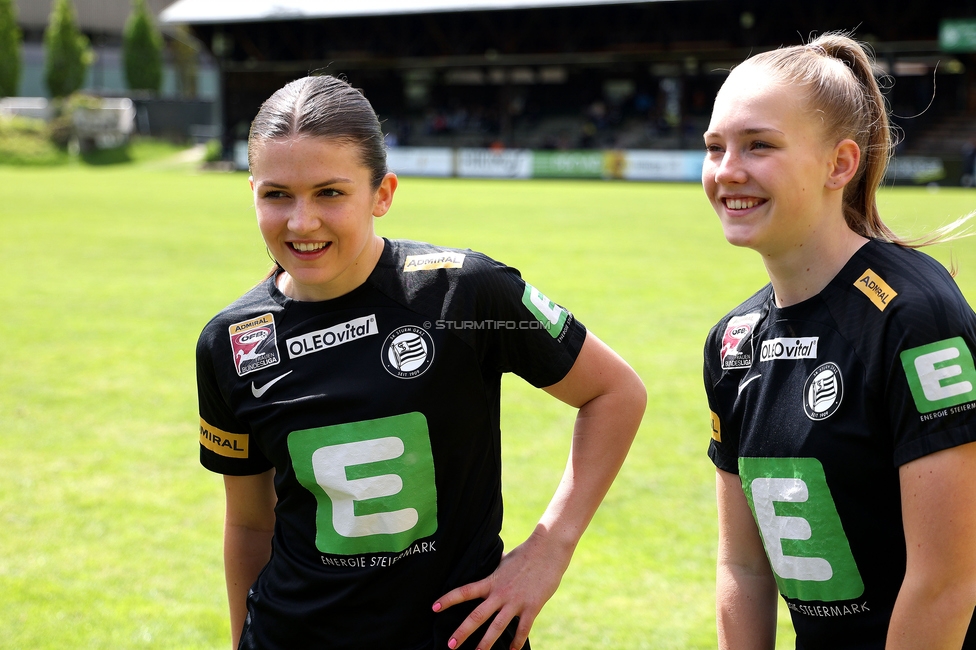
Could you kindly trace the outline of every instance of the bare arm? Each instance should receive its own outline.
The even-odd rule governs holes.
[[[504,556],[499,566],[491,576],[451,591],[434,604],[435,612],[471,599],[484,598],[453,635],[449,648],[456,648],[483,623],[496,614],[479,647],[488,649],[515,616],[520,618],[512,648],[521,648],[536,617],[558,586],[579,540],[618,472],[634,438],[645,408],[646,393],[642,383],[631,367],[591,333],[587,333],[583,347],[573,367],[564,379],[544,390],[558,399],[580,409],[576,420],[568,463],[555,494],[529,539]]]
[[[742,489],[739,476],[717,469],[716,482],[719,536],[716,584],[716,606],[719,649],[724,650],[753,649],[771,649],[775,647],[777,608],[777,587],[762,542],[760,534]]]
[[[238,647],[246,614],[246,597],[257,576],[270,559],[272,537],[275,521],[274,508],[276,501],[273,482],[274,469],[259,475],[249,476],[224,476],[226,505],[224,536],[224,562],[233,649]]]
[[[976,603],[976,442],[930,454],[904,465],[899,472],[907,553],[906,575],[895,604],[889,628],[886,647],[890,650],[914,648],[957,650],[962,646]]]

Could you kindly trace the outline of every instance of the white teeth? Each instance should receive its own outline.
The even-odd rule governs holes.
[[[313,243],[296,242],[292,242],[292,246],[298,251],[303,252],[310,252],[319,250],[325,248],[328,244],[327,242]]]
[[[750,198],[748,199],[725,199],[726,206],[730,209],[735,210],[748,209],[754,207],[760,203],[759,199]]]

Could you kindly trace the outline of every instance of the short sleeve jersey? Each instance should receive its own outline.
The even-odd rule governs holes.
[[[386,240],[381,259],[365,283],[346,295],[325,302],[302,302],[286,298],[269,278],[224,310],[203,329],[197,348],[201,463],[210,470],[229,475],[254,475],[274,468],[277,499],[272,558],[250,591],[242,647],[269,649],[322,648],[441,648],[474,605],[469,603],[434,615],[432,602],[451,589],[487,576],[500,562],[502,507],[500,473],[500,376],[513,371],[539,388],[559,382],[572,367],[585,339],[585,328],[565,309],[522,280],[518,272],[474,251],[439,248],[416,242]]]
[[[719,469],[739,474],[779,589],[791,611],[799,648],[852,649],[883,648],[892,608],[905,573],[906,557],[897,467],[928,454],[976,440],[976,371],[972,357],[976,344],[976,316],[943,266],[922,253],[884,242],[868,241],[819,295],[787,308],[777,308],[769,285],[724,317],[711,331],[705,349],[704,377],[713,428],[708,454]],[[976,648],[970,637],[965,648]]]

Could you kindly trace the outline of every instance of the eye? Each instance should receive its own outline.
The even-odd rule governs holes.
[[[280,190],[267,190],[261,194],[261,199],[274,199],[283,198],[286,196],[284,192]]]
[[[707,153],[723,153],[723,148],[721,145],[712,143],[714,144],[706,144],[705,149]]]
[[[331,188],[327,188],[320,190],[319,195],[326,197],[336,197],[342,195],[341,191]]]
[[[753,149],[769,149],[776,148],[772,145],[763,141],[755,141],[751,144]]]

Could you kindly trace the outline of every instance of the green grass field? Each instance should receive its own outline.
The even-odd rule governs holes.
[[[268,268],[243,174],[204,174],[144,164],[120,167],[31,169],[0,168],[0,308],[7,333],[0,366],[0,648],[225,648],[229,646],[221,559],[222,481],[198,465],[193,351],[197,333],[211,316],[257,281]],[[766,282],[758,256],[728,246],[699,187],[691,185],[403,179],[392,211],[377,224],[380,234],[479,249],[513,266],[550,297],[570,307],[585,324],[632,363],[650,390],[647,413],[630,458],[582,542],[559,591],[539,618],[532,636],[536,648],[714,648],[714,469],[705,454],[710,431],[701,383],[701,347],[707,330],[722,314]],[[503,408],[506,511],[505,537],[509,548],[527,535],[553,492],[565,461],[573,412],[517,378],[506,378]],[[898,230],[917,234],[976,208],[976,191],[889,189],[883,195],[883,211]],[[936,256],[959,267],[958,281],[971,300],[976,297],[976,242],[974,238],[933,250]],[[781,625],[780,648],[791,646],[789,624]]]

